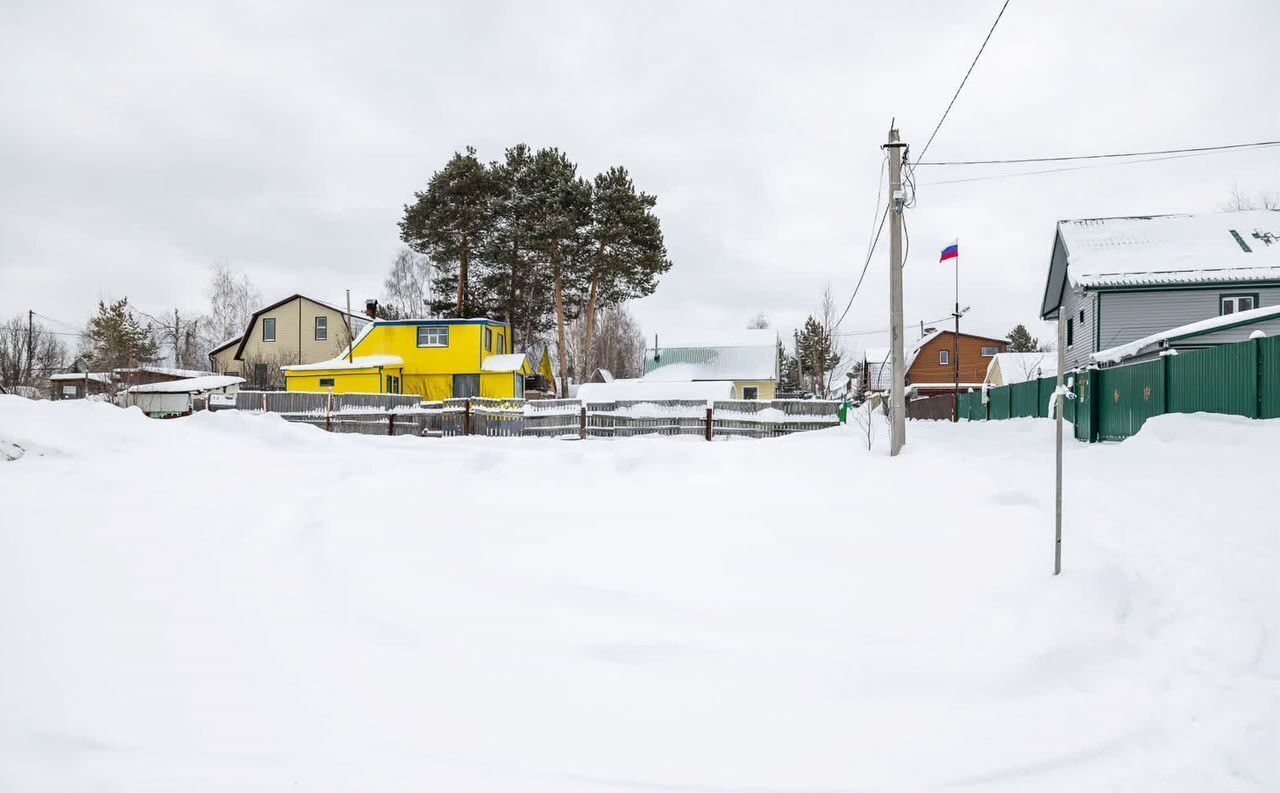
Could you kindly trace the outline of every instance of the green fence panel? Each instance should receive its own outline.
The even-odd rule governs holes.
[[[970,412],[969,417],[973,420],[977,420],[984,421],[988,419],[988,407],[983,397],[983,393],[980,391],[971,395]]]
[[[1047,418],[1051,416],[1049,406],[1049,402],[1056,388],[1056,377],[1048,377],[1037,380],[1037,409],[1036,416]]]
[[[1074,378],[1073,391],[1076,395],[1076,399],[1070,400],[1065,415],[1072,420],[1076,439],[1087,442],[1097,441],[1097,408],[1099,401],[1099,372],[1095,370],[1086,370],[1068,376]]]
[[[1253,343],[1237,343],[1204,350],[1186,352],[1165,357],[1166,373],[1166,412],[1174,413],[1209,412],[1253,417],[1258,409],[1258,349]]]
[[[1249,342],[1256,345],[1258,361],[1258,418],[1280,418],[1280,337],[1271,337]]]
[[[1005,386],[988,390],[988,414],[990,419],[995,420],[1007,419],[1011,417],[1011,387]]]
[[[974,405],[976,401],[980,407],[981,399],[981,394],[976,392],[968,392],[960,394],[957,406],[958,417],[970,420],[975,420],[975,410]]]
[[[1163,413],[1165,409],[1165,364],[1162,360],[1103,370],[1097,373],[1100,378],[1098,413],[1098,436],[1104,440],[1122,440],[1137,433],[1148,418]]]
[[[1037,417],[1037,406],[1039,387],[1038,381],[1028,381],[1021,383],[1015,384],[1010,387],[1011,393],[1011,408],[1010,413],[1012,417]]]

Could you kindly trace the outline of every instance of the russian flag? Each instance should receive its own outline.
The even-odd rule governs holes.
[[[958,239],[944,248],[941,253],[940,262],[945,262],[951,259],[958,259]]]

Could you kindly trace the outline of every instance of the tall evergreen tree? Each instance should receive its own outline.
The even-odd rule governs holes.
[[[1008,350],[1011,352],[1035,352],[1040,350],[1040,343],[1038,339],[1031,336],[1028,330],[1023,324],[1019,323],[1010,332],[1006,337],[1009,343]]]
[[[659,221],[652,211],[656,204],[656,197],[637,191],[626,169],[616,166],[595,177],[591,194],[591,221],[587,231],[586,250],[588,293],[586,308],[586,372],[591,370],[596,312],[599,308],[614,306],[626,300],[647,296],[656,289],[657,277],[671,268]]]
[[[528,171],[533,161],[534,154],[526,144],[520,143],[506,150],[503,161],[490,164],[496,187],[493,222],[484,251],[484,270],[481,280],[485,294],[492,297],[495,313],[510,323],[513,336],[513,350],[517,342],[527,346],[553,326],[553,293],[549,287],[550,271],[532,249],[533,223],[531,200],[523,191],[528,187]]]
[[[107,305],[103,300],[99,302],[97,313],[90,319],[84,334],[84,355],[95,369],[102,371],[135,366],[153,362],[158,356],[158,346],[148,329],[138,319],[130,308],[126,297]]]
[[[575,165],[557,148],[539,150],[517,179],[517,186],[528,222],[528,246],[535,259],[551,275],[556,319],[559,376],[564,387],[568,385],[568,361],[565,332],[566,319],[575,314],[588,272],[587,262],[583,256],[584,240],[591,214],[591,186],[577,175]]]
[[[492,221],[496,187],[492,171],[477,159],[474,148],[468,146],[465,153],[456,153],[442,169],[433,175],[425,191],[415,193],[415,203],[406,205],[400,223],[401,239],[414,250],[430,257],[439,274],[436,280],[438,298],[432,305],[433,312],[461,317],[483,313],[486,307],[470,293],[470,270],[473,256],[482,246]],[[451,302],[446,295],[456,288],[456,299]]]
[[[811,315],[807,319],[799,334],[797,356],[802,363],[810,391],[820,392],[825,389],[826,374],[839,363],[840,358],[835,341],[830,329],[824,326],[821,322]]]

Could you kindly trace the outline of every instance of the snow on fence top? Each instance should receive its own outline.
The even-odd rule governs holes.
[[[687,380],[659,381],[623,379],[607,383],[586,383],[579,386],[577,396],[583,402],[598,402],[654,400],[679,400],[684,399],[703,400],[732,399],[735,395],[734,383],[726,381],[704,381],[692,382]]]
[[[1256,210],[1252,211],[1068,220],[1058,222],[1058,233],[1067,251],[1069,281],[1079,287],[1102,287],[1280,279],[1280,211]]]

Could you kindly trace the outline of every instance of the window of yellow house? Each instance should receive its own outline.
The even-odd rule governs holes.
[[[319,378],[319,387],[324,388],[333,388],[335,385],[335,378]]]
[[[487,352],[492,352],[492,348],[493,336],[491,328],[486,327],[484,331],[484,347]]]
[[[417,329],[417,347],[449,347],[449,326],[419,326]]]

